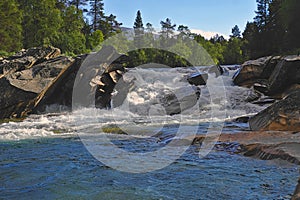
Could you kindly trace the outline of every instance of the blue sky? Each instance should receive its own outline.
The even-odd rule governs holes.
[[[116,15],[119,22],[122,22],[124,27],[132,27],[135,19],[137,10],[141,10],[144,24],[148,22],[152,23],[155,28],[160,28],[160,21],[170,17],[172,22],[178,25],[187,25],[191,29],[201,30],[207,32],[219,33],[230,36],[232,27],[237,24],[243,32],[247,21],[252,21],[255,15],[256,5],[256,0],[177,0],[104,0],[105,14],[112,14]]]

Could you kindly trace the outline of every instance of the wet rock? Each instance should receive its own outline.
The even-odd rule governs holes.
[[[258,100],[251,102],[254,104],[256,104],[262,106],[267,104],[271,104],[277,101],[276,100],[276,99],[268,97],[264,97],[262,98],[261,98]]]
[[[243,117],[239,117],[233,120],[234,122],[241,123],[248,123],[250,118],[249,116],[241,116]]]
[[[206,85],[207,80],[208,78],[208,74],[202,73],[196,73],[192,74],[187,78],[188,82],[192,85],[198,86],[202,85]]]
[[[126,56],[117,53],[117,52],[113,47],[109,46],[104,46],[100,51],[95,54],[89,55],[83,63],[84,68],[78,72],[80,74],[80,78],[76,88],[82,91],[77,94],[76,99],[82,99],[84,102],[79,102],[83,107],[95,106],[98,108],[110,108],[111,104],[112,94],[114,90],[116,85],[126,71],[121,62],[126,61]],[[89,99],[85,102],[84,98]]]
[[[300,164],[300,162],[299,157],[294,155],[287,151],[284,148],[286,144],[283,143],[278,145],[272,144],[255,144],[243,145],[242,149],[244,150],[242,151],[244,156],[252,157],[256,157],[263,160],[271,160],[278,159],[285,160],[291,163],[298,164]],[[288,145],[293,145],[297,146],[294,148],[299,149],[300,145],[300,144],[296,143],[291,143]]]
[[[257,59],[258,60],[253,60],[245,62],[240,69],[235,75],[233,78],[233,82],[237,85],[242,86],[250,86],[254,84],[259,78],[260,80],[265,68],[272,58],[270,55],[269,57],[265,57]],[[268,72],[272,70],[270,69],[266,70],[268,71]],[[266,71],[265,74],[267,73]]]
[[[274,104],[256,115],[249,120],[249,123],[251,130],[267,130],[290,131],[300,131],[300,90],[296,90],[284,99]]]
[[[186,110],[195,106],[200,96],[200,92],[201,93],[199,88],[195,87],[193,92],[192,90],[189,95],[186,95],[186,91],[185,88],[179,89],[177,91],[169,93],[164,94],[159,100],[160,104],[162,105],[165,110],[167,115],[172,115],[179,114]]]
[[[292,198],[292,200],[300,200],[300,178],[299,178],[297,187],[296,188],[296,189]]]

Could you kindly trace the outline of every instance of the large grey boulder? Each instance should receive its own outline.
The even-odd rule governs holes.
[[[237,85],[242,86],[250,86],[254,84],[259,78],[260,80],[264,71],[264,70],[272,58],[271,56],[267,57],[260,58],[256,60],[251,60],[244,63],[241,68],[238,72],[233,78],[233,82]]]
[[[282,59],[276,66],[268,80],[268,82],[266,94],[270,95],[274,95],[283,92],[289,87],[294,84],[300,84],[300,56],[287,56],[283,58]]]
[[[52,47],[41,47],[39,48],[33,48],[21,51],[15,55],[5,59],[0,62],[0,91],[2,95],[0,97],[0,118],[20,117],[26,114],[23,112],[26,110],[30,102],[36,98],[40,92],[44,90],[49,84],[65,66],[70,64],[73,61],[63,57],[57,58],[60,53],[59,49]]]
[[[300,131],[300,90],[296,90],[289,95],[284,99],[272,105],[266,109],[254,116],[254,117],[250,118],[249,123],[251,130],[258,131],[270,130],[285,131]]]

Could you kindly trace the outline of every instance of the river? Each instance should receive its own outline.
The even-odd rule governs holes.
[[[195,106],[189,107],[180,114],[170,116],[165,114],[163,109],[157,100],[169,91],[175,91],[176,97],[187,96],[191,91],[191,86],[183,79],[194,70],[178,68],[176,69],[135,69],[126,77],[130,79],[135,73],[138,86],[128,96],[121,106],[107,110],[101,110],[93,108],[79,108],[70,112],[59,106],[52,106],[48,108],[47,113],[30,116],[22,122],[12,122],[0,124],[0,199],[289,199],[295,187],[299,173],[298,166],[282,161],[264,161],[246,157],[230,152],[219,151],[207,145],[208,152],[199,145],[191,145],[191,137],[197,135],[241,132],[248,130],[248,124],[235,122],[230,120],[240,116],[253,115],[266,107],[245,102],[244,99],[253,95],[251,90],[234,86],[231,80],[234,71],[229,71],[224,76],[218,77],[210,75],[210,84],[224,89],[224,99],[218,92],[214,93],[213,89],[201,86],[201,94]],[[217,95],[218,104],[211,100],[213,95]],[[205,70],[200,67],[196,70]]]

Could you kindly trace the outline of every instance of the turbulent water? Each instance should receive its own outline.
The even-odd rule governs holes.
[[[234,86],[231,77],[234,71],[230,71],[225,76],[217,77],[211,73],[208,82],[211,87],[200,86],[201,94],[199,99],[192,95],[197,89],[186,81],[187,74],[196,73],[194,69],[178,69],[135,69],[125,74],[124,82],[135,82],[130,91],[120,107],[116,107],[112,101],[112,110],[100,110],[92,108],[83,108],[70,112],[58,111],[62,108],[58,106],[52,106],[48,108],[48,114],[32,115],[22,122],[11,122],[0,125],[0,198],[9,199],[71,199],[75,198],[94,199],[246,199],[289,199],[297,182],[298,170],[297,166],[277,161],[267,162],[244,157],[237,155],[213,150],[203,158],[198,153],[202,151],[199,145],[188,146],[192,135],[214,134],[219,131],[221,124],[222,133],[232,133],[248,129],[247,124],[231,122],[231,119],[256,113],[266,107],[245,102],[244,100],[254,95],[251,90]],[[171,93],[179,99],[189,96],[196,99],[195,105],[189,105],[191,101],[183,102],[183,114],[173,115],[166,115],[161,99]],[[170,146],[172,153],[161,151],[149,164],[146,159],[141,162],[134,163],[133,157],[140,155],[146,156]],[[129,159],[116,152],[111,150],[111,146],[106,143],[108,138],[114,147],[131,153]],[[170,160],[174,152],[181,148],[185,151],[174,160]],[[168,165],[158,168],[164,161],[169,161]],[[115,131],[123,134],[117,135],[110,133]],[[138,167],[136,172],[128,168]],[[204,71],[203,67],[196,70]],[[114,96],[118,97],[117,91]]]

